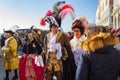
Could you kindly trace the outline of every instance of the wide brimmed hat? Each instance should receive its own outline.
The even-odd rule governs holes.
[[[13,35],[14,33],[14,32],[10,30],[6,30],[5,32],[4,30],[4,33],[8,33]]]

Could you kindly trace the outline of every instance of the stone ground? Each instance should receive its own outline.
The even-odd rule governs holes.
[[[0,80],[3,80],[5,77],[5,72],[3,67],[3,63],[4,63],[3,59],[0,59]],[[14,75],[13,71],[12,70],[9,74],[9,79],[11,80]]]

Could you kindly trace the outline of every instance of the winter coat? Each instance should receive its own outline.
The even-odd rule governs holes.
[[[76,74],[76,80],[117,80],[118,76],[119,76],[120,68],[120,52],[116,49],[114,47],[115,44],[116,46],[117,40],[114,36],[112,36],[108,33],[101,33],[97,35],[96,35],[82,43],[82,47],[84,51],[88,53],[87,60],[88,58],[89,67],[87,71],[86,72],[85,66],[85,62],[83,58],[82,56],[82,58],[79,62]],[[88,76],[87,74],[88,72]]]

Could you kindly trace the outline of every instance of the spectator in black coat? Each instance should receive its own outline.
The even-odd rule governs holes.
[[[99,27],[101,28],[96,27],[92,27],[88,29],[88,31],[87,35],[88,39],[84,42],[82,43],[82,47],[84,51],[85,51],[87,55],[88,54],[86,57],[87,62],[85,61],[85,57],[81,57],[80,61],[79,62],[76,72],[76,80],[117,80],[119,75],[120,69],[120,53],[116,48],[115,50],[114,45],[116,45],[117,41],[116,37],[112,35],[109,33],[105,32],[105,28]],[[88,68],[85,67],[87,66]]]

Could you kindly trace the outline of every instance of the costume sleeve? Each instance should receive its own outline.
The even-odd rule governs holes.
[[[8,46],[9,46],[13,56],[17,56],[17,47],[18,49],[17,45],[18,47],[16,39],[12,39],[9,43]]]
[[[43,43],[44,46],[43,47],[45,48],[43,49],[46,54],[47,52],[47,35],[45,35]]]
[[[36,50],[38,54],[39,56],[42,52],[43,51],[41,46],[39,45],[41,44],[36,41],[35,43],[36,47]]]
[[[74,51],[73,45],[73,41],[71,40],[70,39],[70,44],[72,52]]]
[[[27,43],[25,43],[23,47],[22,51],[25,55],[27,52]]]

